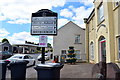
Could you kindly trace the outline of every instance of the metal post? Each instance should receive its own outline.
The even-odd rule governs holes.
[[[42,59],[41,64],[44,64],[45,62],[45,47],[42,47]]]

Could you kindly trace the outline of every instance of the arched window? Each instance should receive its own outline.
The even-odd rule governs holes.
[[[90,44],[90,59],[93,60],[94,60],[94,43],[92,41]]]

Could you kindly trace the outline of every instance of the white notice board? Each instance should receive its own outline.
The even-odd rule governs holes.
[[[47,35],[40,35],[39,38],[39,46],[42,47],[47,47]]]
[[[57,17],[32,17],[32,23],[31,34],[34,35],[52,35],[57,34]]]

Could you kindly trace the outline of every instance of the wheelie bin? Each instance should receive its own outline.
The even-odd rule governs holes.
[[[8,67],[11,71],[11,79],[14,80],[25,80],[26,76],[26,71],[27,63],[30,63],[28,61],[20,60],[19,61],[11,62]]]
[[[8,61],[0,60],[0,80],[5,80],[6,78],[6,73],[7,65],[11,62]]]
[[[37,80],[60,80],[60,71],[63,67],[65,65],[58,63],[46,63],[44,64],[39,64],[35,67],[34,68],[37,72]]]

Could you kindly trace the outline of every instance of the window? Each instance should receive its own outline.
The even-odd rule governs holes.
[[[61,60],[64,60],[66,57],[66,50],[61,50]]]
[[[29,59],[29,57],[28,56],[24,56],[24,59]]]
[[[62,52],[61,50],[62,54],[66,54],[66,50],[62,50]]]
[[[113,0],[113,9],[117,8],[120,4],[120,0]]]
[[[118,6],[120,3],[120,1],[119,0],[115,0],[115,6]]]
[[[9,48],[8,47],[4,47],[4,51],[8,51]]]
[[[76,57],[77,59],[81,59],[80,50],[76,50],[75,53],[76,53]]]
[[[75,43],[80,43],[80,35],[76,35],[75,38]]]
[[[90,47],[90,59],[93,60],[94,60],[94,46],[93,42],[91,42]]]
[[[98,21],[99,23],[104,20],[104,16],[103,5],[101,4],[98,9]]]
[[[118,39],[118,48],[119,58],[120,60],[120,36]]]

